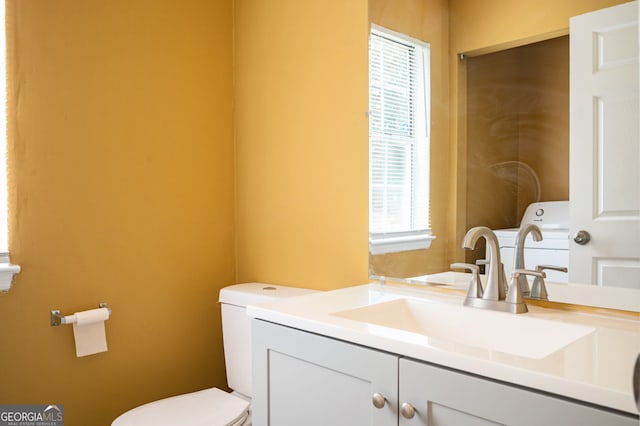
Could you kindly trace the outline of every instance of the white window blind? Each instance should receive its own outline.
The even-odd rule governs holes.
[[[5,292],[10,289],[14,275],[20,271],[20,266],[11,264],[9,259],[8,236],[7,203],[6,149],[7,129],[7,97],[6,84],[7,80],[6,63],[6,29],[8,26],[6,21],[5,6],[5,0],[0,0],[0,20],[1,24],[0,33],[0,75],[3,82],[0,86],[0,292]]]
[[[432,238],[429,221],[429,64],[429,48],[427,44],[400,34],[375,26],[371,31],[369,46],[369,216],[370,252],[375,254],[429,247]]]
[[[7,124],[7,113],[6,106],[7,102],[6,81],[6,59],[5,4],[5,0],[0,0],[0,21],[2,25],[0,29],[0,75],[2,79],[2,84],[0,84],[0,180],[0,253],[4,254],[8,253],[7,223],[7,205],[6,150]]]

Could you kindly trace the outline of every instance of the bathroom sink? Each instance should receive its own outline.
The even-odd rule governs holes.
[[[562,348],[594,331],[591,327],[569,324],[507,313],[482,310],[447,303],[423,301],[403,298],[396,300],[370,305],[364,307],[332,313],[336,316],[373,325],[417,334],[441,341],[456,343],[493,352],[495,351],[528,358],[540,359],[552,354]]]

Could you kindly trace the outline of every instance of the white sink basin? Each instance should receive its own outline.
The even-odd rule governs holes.
[[[496,351],[528,358],[540,359],[591,333],[594,328],[528,317],[524,314],[515,314],[490,311],[438,302],[419,301],[403,298],[359,308],[332,313],[336,316],[361,322],[422,335],[430,338],[462,344],[490,351]]]

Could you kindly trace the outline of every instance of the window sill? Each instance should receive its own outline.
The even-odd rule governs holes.
[[[8,254],[0,254],[0,292],[8,292],[11,287],[14,275],[20,272],[21,269],[19,265],[15,265],[10,263]]]
[[[376,255],[431,248],[431,243],[436,237],[432,234],[430,229],[425,230],[404,232],[382,233],[369,234],[369,254]]]

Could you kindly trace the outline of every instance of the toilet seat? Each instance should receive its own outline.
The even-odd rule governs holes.
[[[111,426],[173,426],[177,425],[186,426],[242,426],[250,413],[250,402],[216,388],[210,388],[204,390],[172,397],[152,402],[135,408],[121,415],[113,422]]]

